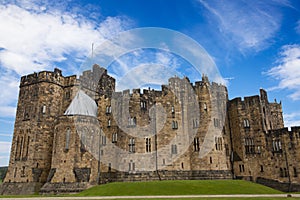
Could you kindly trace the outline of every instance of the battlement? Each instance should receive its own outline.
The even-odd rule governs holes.
[[[37,83],[42,82],[48,82],[57,84],[63,86],[71,85],[75,84],[76,80],[76,76],[74,75],[66,77],[63,76],[61,70],[57,68],[55,68],[54,71],[42,71],[38,73],[35,72],[35,73],[24,76],[21,77],[20,86],[21,87]]]

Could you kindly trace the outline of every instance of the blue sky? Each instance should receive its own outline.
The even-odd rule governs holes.
[[[254,1],[242,0],[115,0],[74,1],[70,0],[62,2],[57,0],[49,1],[23,0],[12,1],[0,0],[0,104],[0,166],[7,165],[12,137],[18,91],[19,80],[22,75],[42,70],[51,70],[55,67],[63,68],[63,75],[70,75],[79,72],[81,65],[91,53],[91,44],[100,45],[105,39],[110,38],[123,31],[143,27],[161,27],[181,32],[195,40],[210,54],[217,66],[222,76],[227,82],[230,99],[240,96],[249,96],[258,94],[260,88],[265,88],[268,92],[270,101],[276,99],[283,102],[283,109],[286,126],[300,125],[300,0],[258,0]],[[161,56],[156,58],[164,63],[174,64],[174,60]]]

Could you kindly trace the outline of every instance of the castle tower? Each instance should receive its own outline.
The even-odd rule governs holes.
[[[269,150],[268,137],[270,130],[274,128],[279,129],[283,128],[282,111],[281,104],[276,102],[272,103],[269,103],[266,91],[261,89],[259,95],[244,98],[244,101],[240,98],[236,98],[230,101],[229,102],[228,111],[230,122],[229,124],[231,131],[233,154],[233,163],[234,161],[233,169],[236,176],[243,177],[246,179],[255,179],[260,176],[265,176],[264,171],[272,171],[272,169],[266,170],[271,166],[265,164],[265,158],[269,156],[272,157]]]
[[[73,77],[64,78],[59,69],[55,69],[54,72],[44,71],[28,75],[21,78],[19,97],[17,108],[16,118],[9,165],[8,171],[4,183],[6,186],[3,192],[6,194],[15,193],[14,189],[10,187],[10,183],[16,183],[20,189],[19,193],[33,193],[41,187],[44,182],[45,184],[51,166],[52,146],[54,131],[55,119],[62,113],[61,109],[64,96],[64,88],[65,82]]]
[[[79,90],[73,99],[73,100],[63,115],[58,118],[58,122],[55,126],[54,130],[53,151],[51,169],[46,183],[41,190],[42,193],[50,193],[54,191],[59,192],[75,192],[83,190],[87,188],[91,185],[96,185],[99,171],[99,147],[101,139],[100,132],[100,125],[97,116],[97,106],[95,101],[81,90]]]

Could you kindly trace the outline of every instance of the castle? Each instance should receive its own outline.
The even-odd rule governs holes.
[[[0,194],[14,194],[79,192],[93,185],[116,181],[131,181],[193,179],[244,179],[254,181],[286,191],[300,191],[300,157],[298,153],[300,146],[300,127],[284,128],[281,102],[269,103],[266,91],[261,89],[259,95],[229,100],[226,86],[209,81],[207,76],[203,76],[201,81],[191,83],[188,78],[171,77],[167,86],[163,84],[161,90],[147,89],[137,89],[115,92],[115,79],[108,74],[106,69],[94,65],[92,70],[84,71],[78,79],[75,75],[65,77],[59,69],[31,74],[21,78],[18,103],[8,171],[0,190]]]

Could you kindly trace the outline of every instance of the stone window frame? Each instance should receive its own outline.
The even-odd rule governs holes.
[[[112,136],[112,143],[117,143],[118,134],[117,133],[113,133]]]
[[[199,137],[195,137],[193,143],[195,153],[196,152],[200,151],[200,148]]]
[[[247,119],[243,119],[243,127],[246,128],[250,128],[250,121]]]
[[[177,154],[177,145],[176,144],[172,144],[171,147],[171,154]]]
[[[174,120],[172,122],[172,129],[178,129],[178,122]]]
[[[222,137],[215,137],[215,149],[219,151],[222,151],[223,149],[223,141]]]
[[[146,153],[151,152],[151,138],[145,138],[145,143],[146,141],[145,147],[145,151],[148,152]]]
[[[131,153],[135,153],[135,138],[129,138],[129,145],[128,143],[129,148],[129,152]]]
[[[64,152],[68,152],[69,151],[70,139],[70,135],[71,131],[70,127],[68,127],[66,128],[65,139],[65,145]]]

